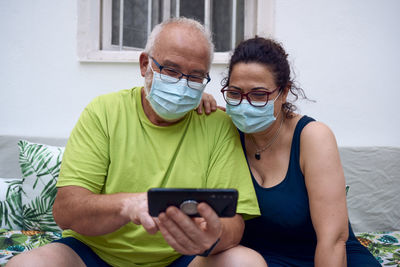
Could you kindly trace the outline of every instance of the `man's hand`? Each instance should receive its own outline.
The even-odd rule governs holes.
[[[122,209],[121,214],[123,216],[129,217],[132,222],[138,225],[142,225],[149,234],[154,234],[158,231],[158,227],[154,219],[149,215],[148,210],[147,193],[139,193],[131,197],[124,200]]]
[[[172,206],[167,209],[165,213],[161,213],[156,220],[158,227],[167,243],[178,252],[185,255],[191,255],[200,254],[211,247],[222,234],[222,225],[220,219],[211,207],[205,203],[200,203],[197,208],[201,218],[191,218],[186,215],[177,208]]]

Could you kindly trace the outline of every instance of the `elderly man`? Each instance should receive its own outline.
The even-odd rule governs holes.
[[[149,37],[145,50],[140,57],[140,71],[145,80],[144,88],[138,87],[98,97],[86,107],[71,134],[64,155],[58,183],[58,192],[53,209],[54,219],[64,231],[62,239],[13,258],[8,265],[39,266],[167,266],[186,266],[180,255],[199,255],[214,254],[237,245],[241,238],[244,226],[243,217],[259,215],[259,211],[254,191],[237,133],[229,118],[221,110],[207,116],[197,114],[194,110],[199,104],[204,87],[210,80],[208,72],[212,60],[213,46],[210,35],[198,22],[184,18],[169,20],[156,26]],[[148,212],[146,191],[153,187],[206,188],[237,188],[239,192],[237,215],[232,218],[219,218],[211,207],[204,203],[198,204],[198,211],[202,218],[192,219],[173,206],[156,218],[151,217]]]

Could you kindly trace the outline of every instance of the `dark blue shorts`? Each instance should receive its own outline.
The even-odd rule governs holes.
[[[94,266],[99,267],[110,267],[110,265],[104,261],[88,246],[82,242],[72,237],[65,237],[67,238],[62,238],[58,240],[52,241],[55,242],[64,244],[68,246],[74,250],[88,267]],[[171,267],[185,267],[193,260],[195,256],[184,256],[179,258],[169,265]]]

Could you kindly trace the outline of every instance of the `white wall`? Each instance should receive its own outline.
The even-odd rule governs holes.
[[[300,111],[328,124],[335,132],[339,145],[354,146],[400,146],[400,122],[397,111],[400,92],[398,63],[400,59],[400,18],[397,13],[400,9],[400,0],[338,0],[334,1],[308,0],[276,0],[276,13],[275,37],[284,44],[294,67],[297,79],[309,98],[314,99],[316,103],[299,101]],[[97,95],[143,84],[137,64],[87,63],[78,63],[76,53],[77,1],[69,0],[60,1],[38,0],[2,0],[0,6],[0,134],[67,137],[85,105]],[[212,81],[206,90],[216,95],[219,104],[224,105],[219,92],[219,85],[227,66],[215,65],[211,72]]]

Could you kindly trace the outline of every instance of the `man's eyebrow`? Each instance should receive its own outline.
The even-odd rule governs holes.
[[[173,67],[179,70],[180,68],[181,67],[177,64],[169,60],[165,60],[162,64],[162,65],[170,67]]]
[[[207,72],[203,70],[192,70],[190,74],[196,74],[202,76],[207,74]]]
[[[175,69],[179,71],[181,71],[181,66],[178,64],[174,62],[167,59],[167,60],[164,61],[162,65],[165,66],[167,66]],[[187,74],[193,74],[206,75],[207,73],[207,71],[196,69],[195,70],[191,70],[191,72]]]

